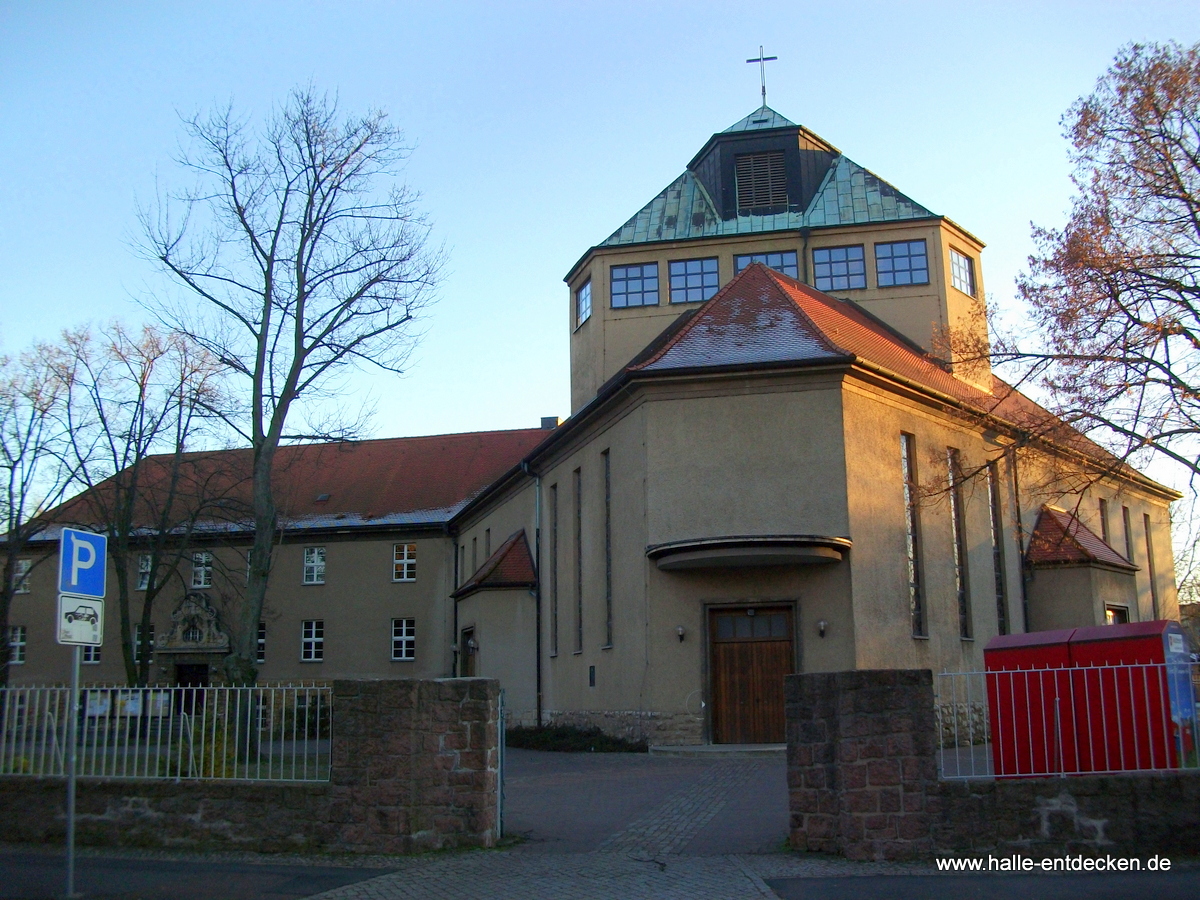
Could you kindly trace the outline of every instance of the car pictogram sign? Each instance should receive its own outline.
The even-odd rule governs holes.
[[[61,593],[58,599],[58,613],[56,635],[58,643],[68,645],[80,645],[101,646],[103,642],[103,617],[104,605],[102,600]]]

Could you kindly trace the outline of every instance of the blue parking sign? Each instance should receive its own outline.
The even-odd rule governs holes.
[[[64,527],[60,541],[59,593],[100,599],[104,598],[106,583],[106,560],[107,536]]]

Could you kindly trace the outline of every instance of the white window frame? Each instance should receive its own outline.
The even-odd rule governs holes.
[[[575,293],[576,328],[581,326],[592,316],[592,290],[591,281],[589,278]]]
[[[30,589],[29,578],[32,567],[32,560],[27,558],[16,560],[13,575],[13,594],[26,594],[30,593]]]
[[[301,652],[300,662],[322,662],[324,658],[324,620],[302,620],[302,629]]]
[[[414,582],[416,578],[416,543],[410,542],[408,543],[397,543],[393,545],[393,582]]]
[[[326,548],[322,546],[304,547],[303,554],[302,585],[325,585],[326,563]]]
[[[191,588],[212,588],[213,562],[213,554],[209,551],[195,551],[192,555],[192,565]]]
[[[951,248],[950,252],[951,266],[951,285],[961,292],[972,297],[976,297],[976,280],[974,262],[973,258]]]
[[[9,665],[22,665],[26,662],[27,636],[27,625],[11,625],[8,631]]]
[[[415,618],[392,618],[392,649],[391,660],[396,661],[415,661]]]
[[[141,623],[135,623],[132,648],[132,656],[134,664],[140,664],[141,661],[139,655],[141,644]],[[152,622],[149,628],[149,640],[150,654],[149,663],[153,663],[155,640],[155,628]]]
[[[138,555],[138,567],[136,587],[135,589],[139,591],[146,591],[148,588],[152,565],[152,554],[147,553],[143,553]]]
[[[95,645],[85,645],[82,647],[81,664],[93,665],[101,663],[101,655],[102,647]]]

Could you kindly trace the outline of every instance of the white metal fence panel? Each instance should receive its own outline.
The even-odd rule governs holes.
[[[327,686],[267,685],[247,687],[163,687],[91,686],[81,689],[77,717],[77,771],[80,776],[115,778],[190,778],[283,781],[329,781],[332,728],[332,693]],[[0,690],[0,775],[64,776],[71,689],[56,687],[11,687]]]
[[[1195,666],[1159,663],[984,672],[945,673],[935,676],[935,709],[939,747],[939,775],[944,779],[995,777],[1030,777],[1198,769],[1197,739],[1200,734],[1196,688],[1200,674]]]

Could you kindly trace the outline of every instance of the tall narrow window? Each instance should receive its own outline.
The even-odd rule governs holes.
[[[19,665],[26,663],[27,630],[27,626],[21,625],[9,626],[9,665]]]
[[[912,434],[901,433],[901,443],[903,494],[905,507],[906,565],[912,634],[918,637],[926,636],[920,565],[920,544],[916,462],[915,457],[915,439]]]
[[[1152,533],[1151,519],[1149,514],[1144,514],[1143,519],[1147,558],[1147,568],[1150,585],[1153,617],[1156,621],[1159,617],[1159,598]]]
[[[1101,536],[1104,542],[1111,545],[1109,527],[1109,518],[1108,501],[1105,499],[1099,499],[1099,514],[1101,530]]]
[[[491,554],[491,535],[490,528],[485,529],[484,544],[484,556],[485,560],[490,558]]]
[[[604,471],[604,531],[605,553],[605,597],[606,619],[606,636],[605,647],[611,647],[613,643],[613,602],[612,579],[612,539],[611,516],[611,470],[610,453],[608,449],[602,452]]]
[[[574,553],[575,575],[575,653],[582,653],[583,647],[583,584],[582,521],[582,476],[580,468],[573,472],[574,490]]]
[[[148,590],[152,568],[152,554],[147,553],[143,553],[138,555],[138,574],[136,586],[136,590],[141,591]]]
[[[192,566],[191,587],[196,588],[207,588],[212,586],[213,564],[213,555],[207,551],[200,551],[192,554]]]
[[[410,582],[416,580],[416,543],[411,543],[394,544],[393,561],[393,582]]]
[[[1009,633],[1008,611],[1003,546],[1004,530],[1000,490],[999,463],[993,459],[986,468],[990,513],[990,523],[995,584],[995,592],[998,628],[998,634],[1005,635]]]
[[[399,661],[411,661],[415,659],[415,618],[394,618],[392,622],[392,660]]]
[[[577,291],[575,296],[576,302],[576,325],[580,326],[590,318],[592,310],[591,287],[590,279]]]
[[[469,577],[466,571],[466,559],[465,555],[466,551],[465,544],[459,546],[458,561],[458,584],[461,585]]]
[[[326,565],[326,547],[309,547],[304,549],[303,572],[302,583],[308,585],[320,585],[325,583]]]
[[[14,593],[21,594],[30,593],[29,577],[33,562],[29,559],[16,559],[13,575],[13,589]]]
[[[551,628],[550,642],[551,650],[551,656],[557,656],[559,629],[558,624],[559,602],[559,516],[558,487],[556,483],[549,488],[551,533],[550,540]]]
[[[477,572],[478,568],[477,549],[478,541],[477,537],[472,537],[471,546],[471,572],[472,576]]]
[[[323,661],[324,625],[323,620],[303,620],[302,625],[302,638],[301,661]]]
[[[969,596],[962,485],[963,478],[960,454],[957,449],[947,448],[948,491],[949,495],[951,519],[955,584],[961,638],[972,638],[971,614]]]
[[[1122,517],[1124,533],[1125,555],[1127,560],[1132,564],[1134,560],[1133,553],[1133,541],[1130,511],[1128,507],[1122,507]]]
[[[141,623],[137,623],[134,630],[132,654],[134,664],[140,664],[141,660],[142,636],[143,632]],[[153,651],[155,640],[155,631],[153,623],[151,623],[148,630],[146,643],[149,651],[149,662],[153,663]]]
[[[256,663],[263,664],[266,660],[266,622],[260,621],[257,628],[256,645]]]

